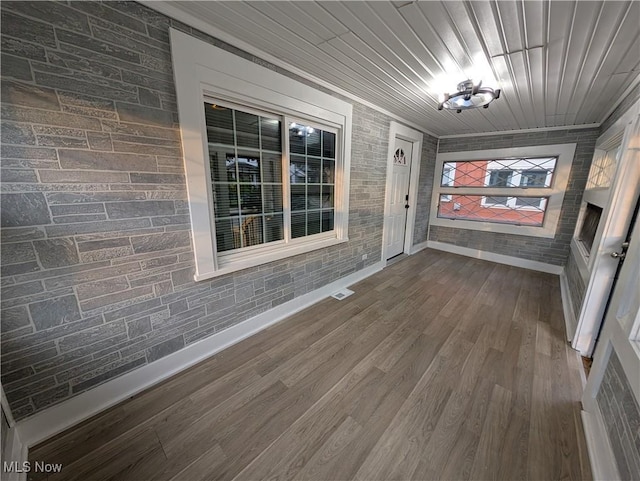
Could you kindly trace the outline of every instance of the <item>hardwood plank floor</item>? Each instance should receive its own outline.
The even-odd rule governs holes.
[[[31,449],[29,460],[64,464],[63,471],[48,480],[310,480],[496,480],[591,480],[580,418],[580,357],[565,343],[559,280],[554,276],[426,249],[351,287],[355,294],[342,301],[329,298],[220,353],[206,361]]]

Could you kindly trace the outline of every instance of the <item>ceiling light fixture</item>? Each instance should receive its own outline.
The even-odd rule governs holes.
[[[482,82],[480,81],[476,84],[471,80],[467,80],[457,85],[458,92],[454,94],[445,93],[443,101],[438,106],[438,110],[446,109],[455,110],[458,114],[464,110],[482,107],[487,109],[492,101],[499,98],[500,94],[500,89],[494,89],[481,86]]]

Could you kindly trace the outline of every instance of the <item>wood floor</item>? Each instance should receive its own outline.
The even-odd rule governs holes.
[[[30,460],[65,464],[61,475],[50,475],[48,480],[231,480],[298,479],[321,480],[591,480],[580,416],[580,358],[566,344],[558,277],[426,249],[351,287],[355,294],[341,302],[330,298],[222,352],[199,365],[30,450]]]

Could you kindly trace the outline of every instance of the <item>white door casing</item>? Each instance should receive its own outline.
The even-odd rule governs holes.
[[[420,166],[423,134],[420,132],[395,122],[391,122],[388,153],[384,220],[382,254],[383,261],[402,253],[411,253],[417,201],[417,188]]]
[[[624,129],[621,147],[621,153],[606,205],[603,210],[595,240],[587,266],[589,276],[583,303],[578,317],[576,330],[572,340],[572,347],[577,350],[584,356],[591,356],[603,318],[605,306],[610,295],[614,276],[619,262],[611,257],[611,253],[619,250],[626,237],[635,205],[640,193],[640,118],[638,114],[639,102],[630,110],[633,115],[625,116],[625,121],[617,130]],[[598,144],[606,144],[610,138],[618,133],[608,131],[598,140]],[[576,249],[576,242],[574,238],[572,249]]]

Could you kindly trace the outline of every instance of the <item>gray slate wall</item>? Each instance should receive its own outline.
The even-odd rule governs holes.
[[[640,406],[634,396],[630,385],[616,352],[612,350],[605,372],[604,377],[596,398],[605,423],[620,475],[623,481],[634,481],[640,479]]]
[[[431,196],[433,188],[436,155],[437,153],[438,139],[427,134],[423,135],[423,144],[421,156],[421,163],[418,187],[418,203],[414,230],[413,245],[420,244],[427,241],[431,201]]]
[[[574,253],[570,253],[565,268],[565,273],[567,280],[572,307],[576,318],[580,315],[582,305],[586,291],[586,286],[574,257]]]
[[[2,2],[2,295],[2,382],[15,418],[20,419],[155,360],[260,313],[370,265],[380,260],[389,118],[362,105],[354,105],[349,238],[350,242],[201,283],[193,282],[193,256],[168,35],[170,25],[271,68],[276,68],[134,2]]]
[[[553,239],[452,228],[432,225],[429,234],[429,240],[442,242],[475,249],[561,266],[566,264],[569,252],[570,241],[573,234],[595,146],[595,142],[600,132],[598,128],[574,130],[562,130],[527,133],[440,139],[439,152],[452,152],[569,143],[577,143],[576,150],[556,234]]]

